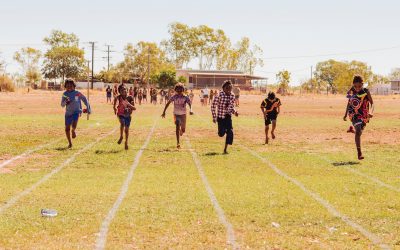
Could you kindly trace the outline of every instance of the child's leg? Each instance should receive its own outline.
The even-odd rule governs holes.
[[[122,117],[117,117],[119,118],[120,126],[120,137],[117,143],[120,144],[121,144],[121,143],[123,139],[123,133],[125,125]]]
[[[66,125],[65,130],[67,139],[69,144],[68,147],[71,148],[72,146],[70,131],[71,129],[71,124],[67,124],[69,125]]]
[[[180,140],[181,126],[181,122],[180,118],[175,115],[174,117],[175,121],[176,129],[176,133],[177,147],[180,148]]]
[[[186,127],[186,115],[184,115],[181,117],[181,121],[180,128],[181,136],[185,133]]]
[[[272,126],[271,133],[272,139],[275,139],[276,136],[275,136],[274,132],[276,128],[277,121],[276,120],[272,120]]]
[[[77,127],[78,121],[78,119],[77,119],[73,121],[72,126],[72,138],[76,138],[76,132],[75,131]]]
[[[125,149],[128,150],[128,142],[129,132],[129,128],[127,125],[125,128]]]
[[[362,156],[361,145],[361,137],[363,129],[362,125],[356,125],[355,128],[355,141],[357,149],[358,157],[360,160],[365,158]]]
[[[269,140],[268,134],[269,130],[269,124],[266,124],[265,127],[265,144],[268,144]]]

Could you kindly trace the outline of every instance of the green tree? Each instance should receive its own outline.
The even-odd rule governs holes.
[[[39,50],[29,47],[25,47],[27,48],[23,48],[19,51],[15,52],[14,56],[14,60],[18,62],[19,63],[21,67],[26,80],[27,81],[31,84],[38,82],[41,78],[41,75],[39,69],[39,61],[41,57],[41,53]]]
[[[173,65],[167,61],[164,51],[159,48],[156,43],[140,41],[136,45],[128,44],[125,48],[125,57],[122,65],[123,67],[124,74],[132,78],[138,77],[141,82],[147,82],[147,78],[153,79],[153,76],[158,74],[161,70],[168,69],[174,69]],[[148,71],[150,65],[150,73]]]
[[[167,40],[162,41],[161,45],[168,54],[176,68],[181,68],[185,65],[186,66],[190,61],[193,55],[194,48],[194,44],[192,43],[194,35],[192,30],[187,24],[176,22],[169,25],[169,28],[168,32],[171,37]]]
[[[290,79],[291,75],[289,71],[285,70],[283,70],[276,74],[276,77],[278,85],[278,93],[282,94],[283,95],[287,94],[289,87]]]
[[[153,76],[154,81],[157,82],[158,86],[158,87],[163,89],[172,87],[177,83],[176,76],[176,72],[172,70],[164,70]]]
[[[44,42],[50,47],[45,54],[45,58],[43,63],[42,72],[46,78],[62,78],[63,82],[65,78],[73,77],[72,78],[78,77],[85,71],[85,66],[84,53],[83,49],[79,48],[79,41],[78,37],[74,34],[69,34],[58,30],[53,30],[49,37],[44,38]]]

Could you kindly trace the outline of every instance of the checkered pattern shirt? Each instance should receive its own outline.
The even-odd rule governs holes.
[[[235,107],[234,109],[235,103],[235,97],[232,93],[228,95],[223,91],[222,91],[216,96],[215,96],[211,106],[211,110],[213,118],[214,119],[221,118],[225,118],[226,115],[231,115],[236,112]]]

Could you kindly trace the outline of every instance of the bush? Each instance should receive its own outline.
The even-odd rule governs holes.
[[[0,91],[3,92],[7,91],[10,92],[14,92],[15,90],[15,88],[12,79],[11,79],[7,76],[0,76]]]

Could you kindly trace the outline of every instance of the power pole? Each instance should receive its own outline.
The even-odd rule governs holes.
[[[89,90],[90,74],[90,60],[87,60],[87,74],[88,78],[87,85],[87,99],[90,104],[89,99],[90,101]],[[87,120],[89,120],[89,113],[87,113]]]
[[[107,59],[107,71],[109,71],[110,67],[110,58],[111,60],[110,54],[111,52],[115,52],[116,51],[112,51],[109,49],[113,46],[111,45],[106,44],[105,46],[107,47],[107,50],[103,52],[107,52],[107,57],[102,57],[105,59]]]
[[[150,79],[150,47],[148,47],[148,75],[147,79],[148,77],[147,82],[147,87],[149,87]]]
[[[91,44],[92,50],[92,57],[91,64],[92,62],[91,75],[91,89],[93,89],[94,81],[94,47],[96,42],[88,42]]]

